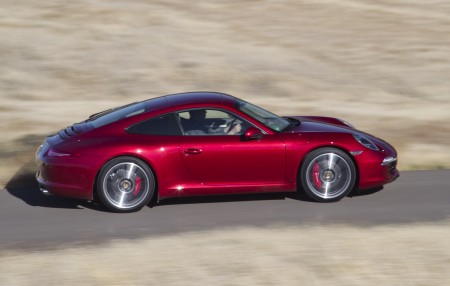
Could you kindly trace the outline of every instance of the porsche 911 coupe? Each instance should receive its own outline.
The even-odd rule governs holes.
[[[190,92],[164,96],[130,104],[94,114],[84,121],[70,126],[47,138],[39,148],[36,157],[39,167],[36,177],[42,193],[88,200],[96,198],[109,209],[116,212],[129,212],[139,210],[154,198],[158,201],[167,198],[190,196],[271,192],[305,192],[311,199],[321,202],[331,202],[341,200],[354,190],[375,188],[394,181],[400,174],[396,168],[397,154],[394,148],[385,141],[358,130],[348,123],[337,118],[312,116],[279,116],[238,98],[226,94],[211,92]]]

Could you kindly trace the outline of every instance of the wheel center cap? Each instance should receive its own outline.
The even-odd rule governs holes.
[[[335,176],[335,175],[334,171],[330,170],[325,170],[322,175],[322,177],[323,181],[328,182],[330,182],[334,180]]]
[[[124,192],[129,192],[131,191],[133,187],[133,183],[129,180],[127,179],[122,180],[119,184],[120,190]]]

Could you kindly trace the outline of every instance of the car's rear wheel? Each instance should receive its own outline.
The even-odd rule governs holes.
[[[317,201],[324,202],[330,202],[337,201],[345,197],[351,192],[355,185],[356,179],[356,171],[355,166],[349,155],[339,149],[331,148],[321,148],[310,153],[306,156],[301,168],[300,181],[302,188],[308,196]]]
[[[139,210],[144,206],[150,202],[155,190],[155,178],[151,169],[142,161],[133,157],[119,157],[110,161],[103,166],[99,174],[97,182],[97,190],[100,201],[109,209],[115,212],[131,212]]]

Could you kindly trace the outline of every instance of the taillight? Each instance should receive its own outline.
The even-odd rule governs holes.
[[[61,151],[58,150],[54,148],[50,148],[47,153],[47,156],[50,157],[78,157],[81,155],[78,153],[72,153]]]

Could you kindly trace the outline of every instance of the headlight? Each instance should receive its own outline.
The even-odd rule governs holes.
[[[379,151],[379,148],[368,138],[367,137],[360,134],[355,133],[351,135],[362,145],[372,150]]]

